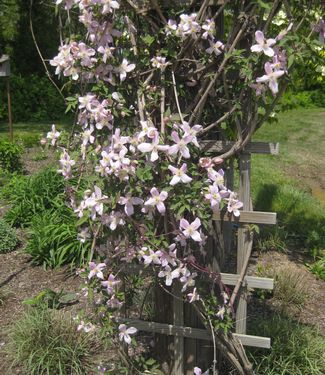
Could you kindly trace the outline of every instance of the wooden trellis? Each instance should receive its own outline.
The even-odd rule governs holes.
[[[245,272],[240,295],[236,310],[236,331],[235,335],[243,345],[264,348],[270,348],[271,344],[270,338],[265,337],[253,336],[246,334],[247,307],[247,289],[265,289],[272,290],[274,286],[273,279],[250,276],[246,276],[246,270],[252,248],[253,240],[248,224],[255,224],[271,225],[276,224],[276,214],[268,212],[257,212],[252,210],[250,191],[251,153],[266,154],[279,154],[279,143],[271,143],[255,142],[247,145],[239,156],[239,171],[240,175],[239,196],[244,205],[239,218],[218,213],[214,216],[214,220],[234,223],[238,226],[237,247],[237,274],[221,273],[222,282],[227,285],[233,286],[237,284],[241,273]],[[181,293],[176,285],[173,290],[173,324],[146,321],[135,319],[117,318],[117,322],[126,322],[141,331],[146,331],[174,337],[174,359],[171,374],[176,375],[193,375],[193,367],[197,362],[196,358],[200,348],[201,340],[208,341],[212,340],[210,333],[205,329],[188,326],[184,323],[184,304],[181,298]],[[233,146],[234,142],[224,141],[202,141],[203,151],[207,154],[219,154],[223,153]],[[140,273],[149,272],[142,269]],[[132,267],[127,272],[133,272]],[[193,310],[191,314],[196,315]],[[139,267],[135,267],[139,272]]]

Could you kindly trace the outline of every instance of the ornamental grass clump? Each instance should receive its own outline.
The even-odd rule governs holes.
[[[7,352],[12,360],[12,366],[18,366],[22,368],[24,374],[33,375],[89,375],[94,365],[93,361],[94,355],[98,352],[100,345],[94,334],[90,332],[86,333],[77,331],[77,324],[72,320],[71,316],[62,312],[51,310],[44,306],[39,307],[28,309],[20,320],[15,323],[10,332]]]

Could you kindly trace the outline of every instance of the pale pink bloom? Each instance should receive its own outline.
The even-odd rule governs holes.
[[[95,62],[97,62],[97,59],[91,57],[95,55],[96,51],[93,49],[87,46],[85,43],[82,42],[78,44],[78,51],[76,55],[77,58],[81,60],[80,62],[81,66],[90,67],[88,68],[92,67]]]
[[[159,250],[155,252],[153,250],[149,249],[149,255],[144,254],[143,256],[144,262],[145,265],[149,265],[152,263],[158,265],[162,264],[161,263],[161,260],[162,252]]]
[[[221,294],[221,295],[223,298],[224,304],[228,304],[227,303],[229,299],[229,296],[228,295],[224,290]]]
[[[159,145],[159,140],[158,136],[155,136],[155,137],[152,142],[153,143],[142,143],[138,145],[138,150],[144,153],[151,153],[150,160],[152,162],[156,161],[159,158],[158,151],[167,151],[169,150],[169,146],[167,145]]]
[[[209,369],[203,373],[201,369],[202,368],[197,367],[194,367],[194,375],[209,375]]]
[[[168,248],[168,254],[166,251],[162,251],[162,253],[160,258],[161,262],[161,265],[164,267],[170,264],[171,265],[175,267],[177,265],[176,261],[177,257],[177,251],[176,244],[172,243]]]
[[[264,66],[266,74],[261,77],[256,78],[256,82],[269,82],[269,87],[271,90],[273,94],[279,93],[278,92],[278,84],[277,79],[286,73],[282,70],[273,70],[271,64],[267,61]]]
[[[108,225],[109,227],[112,231],[116,230],[117,226],[120,225],[124,225],[125,223],[125,222],[123,218],[123,214],[118,211],[117,212],[113,211],[106,217],[105,218],[105,225]]]
[[[225,311],[225,307],[223,307],[225,306],[221,307],[216,315],[219,319],[223,320],[224,318]]]
[[[137,331],[138,330],[134,327],[132,327],[126,328],[128,327],[124,324],[120,324],[118,328],[119,328],[119,340],[122,341],[123,341],[128,344],[131,344],[131,335],[135,334]]]
[[[239,209],[243,207],[243,203],[237,199],[236,198],[236,194],[232,192],[230,193],[230,197],[227,199],[228,201],[227,209],[229,213],[233,213],[234,215],[234,216],[238,217],[240,216],[240,212]]]
[[[171,33],[176,31],[177,29],[177,25],[176,21],[172,20],[168,20],[168,22],[166,26],[165,27],[165,31],[166,35],[170,35]]]
[[[324,43],[325,39],[325,22],[323,18],[321,19],[320,19],[318,24],[315,26],[314,27],[314,31],[319,33],[319,41],[322,43]]]
[[[41,146],[45,146],[47,143],[47,139],[45,138],[41,138],[40,140],[40,144]]]
[[[150,190],[152,197],[147,200],[144,204],[146,206],[156,206],[158,211],[163,215],[165,214],[166,209],[164,203],[163,203],[166,199],[168,197],[168,193],[166,191],[162,191],[161,194],[155,187]]]
[[[78,233],[77,238],[81,243],[85,243],[87,239],[91,238],[91,233],[90,235],[89,228],[87,227],[85,228],[84,228]]]
[[[208,194],[205,194],[205,198],[210,201],[211,207],[213,211],[219,210],[219,205],[221,201],[222,197],[222,196],[220,193],[218,185],[215,182],[214,184],[209,186],[208,189]]]
[[[120,66],[117,68],[115,70],[116,73],[119,74],[121,82],[125,80],[128,72],[129,73],[135,69],[135,64],[129,64],[128,60],[124,58]]]
[[[106,264],[105,263],[101,263],[97,264],[94,262],[89,262],[89,265],[90,271],[88,275],[88,279],[90,279],[95,276],[100,279],[104,279],[103,273],[102,271],[106,268]]]
[[[171,181],[170,180],[170,185],[174,186],[175,185],[180,182],[185,183],[189,183],[193,179],[186,174],[187,169],[187,165],[185,163],[180,167],[182,168],[176,168],[172,166],[168,166],[168,168],[174,175]]]
[[[157,138],[158,136],[158,130],[147,121],[140,121],[142,127],[142,131],[138,134],[138,138],[139,140],[146,136],[152,139]]]
[[[266,86],[262,83],[253,83],[249,85],[249,86],[255,90],[256,97],[257,96],[261,96],[266,90]]]
[[[213,54],[213,53],[217,56],[219,56],[224,48],[224,44],[220,41],[215,42],[211,41],[209,41],[210,45],[210,47],[205,51],[209,54]]]
[[[91,134],[94,132],[94,128],[92,125],[88,128],[90,129],[85,129],[82,134],[82,142],[85,147],[88,143],[93,144],[95,140],[95,137]]]
[[[190,238],[191,237],[194,241],[199,242],[203,241],[202,240],[200,233],[196,230],[201,226],[201,222],[199,218],[196,218],[190,225],[189,223],[186,219],[182,218],[180,221],[180,228],[183,234],[186,238]]]
[[[48,132],[47,135],[47,139],[50,139],[51,141],[52,146],[54,146],[61,133],[57,131],[54,124],[53,123],[51,132]]]
[[[124,210],[127,216],[132,216],[134,213],[134,205],[139,205],[143,204],[143,200],[141,198],[135,197],[130,196],[129,194],[125,196],[127,197],[120,197],[118,201],[118,203],[121,205],[125,205]]]
[[[213,37],[213,36],[215,32],[215,24],[214,20],[208,19],[206,19],[204,24],[202,25],[202,29],[205,30],[203,34],[202,33],[202,38],[204,39],[208,39],[208,37],[214,38]]]
[[[97,214],[101,216],[102,216],[103,212],[103,200],[104,200],[108,198],[106,195],[102,195],[102,192],[100,188],[95,185],[94,187],[94,191],[90,197],[89,197],[85,200],[85,204],[86,208],[90,208],[91,210],[91,216],[92,220],[95,220]]]
[[[177,132],[173,131],[171,134],[172,139],[174,140],[175,144],[169,147],[168,153],[172,155],[179,153],[180,153],[182,157],[186,158],[190,158],[190,153],[187,144],[192,141],[192,140],[191,136],[185,136],[182,138],[180,138]]]
[[[154,57],[150,60],[152,64],[153,67],[159,69],[163,70],[167,67],[166,58],[161,56],[157,56],[155,57]]]
[[[188,293],[187,295],[189,299],[189,302],[192,303],[199,300],[200,298],[199,293],[198,295],[197,290],[195,287],[192,293]]]
[[[114,309],[118,308],[119,309],[123,304],[122,302],[117,299],[115,295],[111,295],[113,296],[108,300],[106,304],[107,304],[108,307]]]
[[[72,174],[72,166],[76,165],[75,164],[75,161],[71,159],[68,153],[67,153],[65,149],[64,152],[61,154],[59,162],[61,167],[62,168],[57,171],[62,174],[66,180],[67,179],[70,178]]]
[[[183,131],[184,131],[184,135],[185,137],[189,136],[190,138],[190,142],[194,144],[196,147],[200,148],[200,146],[197,139],[197,134],[204,128],[200,125],[195,125],[192,127],[190,127],[188,123],[184,121],[183,122],[180,126]]]
[[[194,13],[190,15],[182,14],[180,17],[180,22],[178,26],[177,33],[179,36],[183,37],[189,35],[196,37],[196,34],[201,31],[201,27],[196,20],[197,15],[198,14]]]
[[[180,276],[180,272],[179,268],[177,268],[173,270],[167,265],[165,268],[158,273],[158,277],[162,278],[165,277],[165,285],[167,286],[171,286],[173,281],[173,279],[177,278]]]
[[[88,94],[84,96],[80,96],[78,99],[79,103],[80,103],[78,108],[80,109],[85,108],[89,111],[91,111],[94,104],[96,100],[96,96],[91,94]]]
[[[195,278],[197,275],[197,273],[191,273],[185,266],[182,270],[182,272],[183,276],[180,279],[181,283],[183,284],[182,289],[181,291],[184,292],[188,287],[192,287],[195,286]]]
[[[103,61],[106,65],[107,60],[113,57],[112,51],[113,53],[114,49],[113,47],[105,46],[101,46],[96,50],[103,55],[102,58]]]
[[[116,286],[117,285],[120,283],[120,280],[116,280],[115,276],[111,274],[110,274],[107,280],[101,282],[101,285],[106,288],[108,294],[113,294]]]
[[[130,137],[128,136],[121,136],[120,134],[121,130],[120,128],[116,128],[116,129],[113,136],[112,137],[112,142],[114,150],[118,151],[123,150],[127,151],[127,149],[124,145],[128,143],[130,139]]]
[[[102,0],[101,3],[103,6],[102,13],[104,14],[108,13],[112,13],[114,9],[119,9],[120,6],[118,2],[114,0]]]
[[[255,38],[258,44],[252,46],[251,49],[252,52],[262,52],[266,55],[270,57],[274,56],[274,51],[271,47],[275,44],[276,44],[276,40],[274,39],[265,39],[263,32],[259,30],[255,32]]]

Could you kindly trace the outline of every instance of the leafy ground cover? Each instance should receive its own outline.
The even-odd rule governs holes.
[[[321,275],[323,261],[319,261],[316,267],[312,257],[305,257],[316,251],[316,255],[322,256],[322,220],[324,220],[324,197],[325,177],[322,173],[325,163],[324,131],[321,125],[325,111],[318,109],[300,109],[280,114],[278,123],[268,124],[256,134],[256,140],[280,142],[280,156],[271,156],[253,155],[252,166],[252,185],[255,208],[277,212],[281,223],[271,232],[262,231],[261,237],[256,242],[256,250],[253,257],[250,272],[264,276],[275,277],[278,284],[277,292],[270,296],[262,291],[260,295],[252,295],[249,305],[249,323],[256,330],[249,333],[271,336],[274,343],[273,350],[252,352],[252,358],[261,374],[290,374],[300,367],[302,371],[317,375],[322,373],[323,363],[317,359],[319,351],[313,349],[302,352],[293,343],[300,338],[298,347],[319,345],[325,332],[324,320],[324,282],[316,279],[309,270],[315,270]],[[55,270],[45,269],[32,263],[31,257],[24,252],[28,234],[19,228],[18,235],[21,244],[17,251],[0,255],[0,373],[7,374],[22,373],[22,367],[18,366],[8,369],[11,361],[7,351],[8,333],[18,319],[23,316],[26,306],[23,301],[37,295],[45,289],[52,289],[59,294],[61,290],[78,294],[78,301],[76,305],[64,307],[63,312],[69,315],[76,314],[81,309],[87,309],[87,303],[80,293],[80,279],[73,277],[67,278],[68,267]],[[35,144],[26,149],[23,158],[25,174],[35,176],[38,172],[52,164],[56,169],[56,155],[46,151],[45,153]],[[15,127],[15,136],[23,140],[33,135],[38,142],[40,135],[49,130],[50,124],[22,124]],[[19,185],[25,183],[29,176],[13,177],[7,174],[0,178],[7,187],[2,187],[2,201],[0,205],[0,216],[4,217],[11,205],[3,199],[14,184]],[[47,225],[46,215],[41,215],[41,209],[37,208],[33,212],[34,202],[31,190],[28,208],[22,211],[31,212],[31,216],[40,232],[34,232],[34,237],[30,237],[35,243],[42,235],[42,226],[38,225],[37,218]],[[276,319],[279,312],[283,314],[280,319],[279,327],[290,331],[291,355],[281,355],[281,346],[289,344],[281,340],[282,330],[272,330],[278,324]],[[290,288],[286,286],[286,273],[288,268],[292,274]],[[300,296],[301,278],[304,283],[304,295]],[[44,191],[36,193],[40,200]],[[40,250],[45,249],[45,245],[39,246]],[[69,229],[73,237],[77,234]],[[317,327],[319,333],[310,327]],[[39,183],[34,183],[42,190]],[[56,187],[51,182],[51,189]],[[67,127],[63,123],[61,129]],[[301,323],[309,323],[307,327]],[[51,180],[49,175],[45,180]],[[23,178],[25,182],[18,182]]]

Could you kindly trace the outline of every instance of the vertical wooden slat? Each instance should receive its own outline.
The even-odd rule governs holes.
[[[173,293],[175,297],[173,299],[173,325],[180,326],[184,325],[184,305],[182,297],[181,287],[179,283],[174,283],[173,289]],[[184,375],[184,338],[174,336],[174,359],[172,375]]]
[[[250,178],[251,162],[251,158],[250,154],[245,153],[240,155],[239,162],[240,180],[239,193],[239,197],[243,204],[243,210],[251,210],[250,197]],[[240,274],[242,268],[244,263],[245,256],[249,248],[251,242],[249,230],[247,226],[243,226],[238,229],[237,258],[237,273]],[[247,305],[247,294],[244,289],[239,300],[236,312],[236,333],[242,334],[246,333]]]

